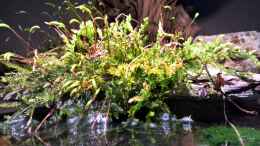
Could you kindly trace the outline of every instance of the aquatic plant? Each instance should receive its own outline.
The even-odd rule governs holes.
[[[232,128],[227,127],[223,126],[213,126],[211,127],[199,130],[200,136],[200,138],[203,143],[204,144],[208,144],[214,146],[224,145],[226,144],[232,146],[240,145],[239,141],[237,141],[237,137]],[[244,140],[246,145],[249,146],[254,146],[259,145],[259,130],[253,128],[239,127],[238,130],[240,131],[241,135]]]

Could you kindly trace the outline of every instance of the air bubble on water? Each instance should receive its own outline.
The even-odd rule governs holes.
[[[164,121],[169,121],[170,119],[170,115],[167,113],[165,113],[161,116],[161,120]]]

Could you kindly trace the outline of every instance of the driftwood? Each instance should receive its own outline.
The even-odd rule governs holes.
[[[149,37],[151,41],[155,40],[158,29],[159,22],[161,21],[163,25],[164,31],[169,32],[167,33],[183,32],[184,37],[196,34],[199,29],[197,25],[193,23],[191,18],[185,10],[181,4],[177,4],[177,0],[99,0],[97,6],[103,13],[108,15],[112,22],[119,14],[123,13],[128,15],[129,14],[138,22],[134,25],[138,26],[146,17],[149,19],[149,26],[148,31]]]

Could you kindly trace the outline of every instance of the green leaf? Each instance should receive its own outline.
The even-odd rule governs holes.
[[[10,61],[12,57],[15,57],[16,55],[16,54],[9,52],[7,52],[7,53],[0,55],[4,57],[2,58],[6,61]]]
[[[194,17],[194,19],[197,19],[199,17],[199,13],[196,13]]]
[[[35,33],[36,31],[40,29],[40,26],[36,25],[34,26],[32,26],[29,31],[31,34]]]
[[[97,84],[95,79],[91,79],[92,87],[93,85],[94,89],[97,89]]]
[[[87,110],[94,101],[95,101],[96,97],[99,93],[101,89],[99,87],[95,92],[92,98],[92,99],[89,100],[85,106],[85,107]]]
[[[67,86],[66,87],[65,89],[64,87],[65,91],[66,92],[71,92],[71,90],[73,90],[75,88],[80,87],[81,83],[80,85],[80,81],[73,81],[68,83],[71,83]]]
[[[61,22],[55,21],[51,21],[49,22],[45,22],[46,25],[47,23],[47,25],[56,27],[65,29],[66,28],[64,24]]]
[[[4,23],[0,23],[0,28],[12,29],[10,26]]]
[[[172,10],[172,7],[168,5],[167,5],[163,7],[165,9]]]
[[[70,25],[75,24],[80,24],[80,21],[74,18],[75,19],[71,19],[69,22],[69,24],[72,24]]]
[[[82,13],[87,13],[91,15],[92,13],[90,9],[88,8],[87,7],[87,6],[83,4],[84,5],[80,5],[75,8],[78,9],[82,11]]]
[[[57,7],[56,6],[54,3],[49,2],[45,2],[44,4],[53,8]]]
[[[80,94],[81,87],[79,85],[79,87],[72,89],[70,93],[70,96],[79,96]]]
[[[140,102],[144,100],[144,97],[142,96],[135,96],[131,98],[128,100],[128,104],[129,102],[130,104],[134,102]]]
[[[68,89],[70,85],[75,81],[73,80],[69,80],[65,81],[65,82],[62,87],[62,89],[66,92],[68,92]]]

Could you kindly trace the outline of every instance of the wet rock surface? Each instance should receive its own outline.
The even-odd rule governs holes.
[[[196,39],[196,41],[202,40],[207,42],[216,40],[217,39],[224,43],[228,43],[235,47],[237,47],[240,49],[249,51],[256,55],[256,56],[259,60],[260,56],[260,33],[256,31],[246,31],[244,32],[239,32],[223,34],[206,36],[198,36]],[[232,61],[227,61],[224,63],[225,67],[236,69],[239,71],[245,71],[256,72],[254,73],[260,72],[258,65],[253,62],[249,60],[230,60]]]
[[[257,115],[249,115],[237,108],[237,106],[250,111],[260,112],[260,71],[258,65],[253,62],[249,60],[231,60],[224,63],[225,68],[230,68],[238,70],[233,74],[223,71],[223,69],[211,66],[208,66],[208,72],[215,82],[217,81],[217,76],[220,72],[223,79],[223,86],[221,86],[221,89],[227,98],[231,99],[235,103],[232,103],[229,101],[226,102],[227,109],[227,113],[236,121],[246,115],[248,118],[255,122],[255,119],[259,119]],[[189,94],[182,95],[178,94],[174,94],[168,100],[169,105],[172,111],[176,113],[178,117],[192,115],[195,121],[210,122],[224,122],[223,105],[223,98],[222,93],[214,91],[214,83],[210,79],[209,75],[204,72],[199,78],[191,84],[191,88],[189,90]],[[250,51],[256,55],[259,60],[260,56],[260,33],[255,31],[251,31],[247,32],[242,32],[223,34],[219,35],[205,36],[200,36],[195,39],[195,41],[213,41],[217,39],[224,43],[229,43],[233,46],[242,49]]]
[[[239,32],[223,34],[214,35],[204,36],[199,36],[195,39],[201,39],[207,41],[212,41],[218,38],[225,43],[231,43],[236,46],[240,47],[241,49],[245,49],[247,50],[260,52],[260,33],[256,31],[246,31],[244,32]]]

